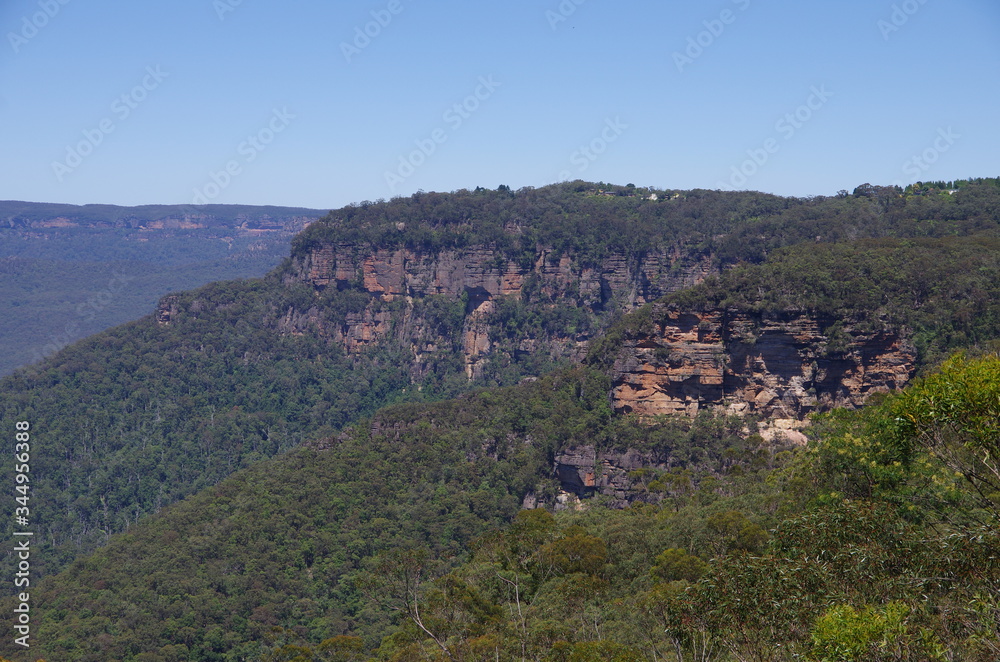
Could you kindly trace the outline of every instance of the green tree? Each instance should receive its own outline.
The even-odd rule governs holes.
[[[929,630],[915,627],[908,621],[912,610],[905,602],[893,601],[878,609],[869,605],[859,610],[850,605],[835,605],[818,617],[811,633],[810,659],[819,662],[896,662],[942,660],[947,659],[943,646]]]
[[[446,642],[446,635],[430,630],[438,624],[428,619],[427,614],[421,612],[429,586],[427,581],[433,577],[435,566],[440,566],[429,554],[425,548],[415,549],[393,549],[381,555],[375,560],[373,568],[357,578],[358,586],[373,603],[396,612],[416,626],[439,647],[449,659],[455,659]]]
[[[701,578],[709,569],[709,565],[701,559],[679,548],[669,548],[657,556],[651,570],[652,576],[660,580],[669,582],[678,581],[694,582]]]
[[[938,372],[917,381],[888,403],[889,424],[886,436],[903,446],[919,448],[934,456],[967,481],[981,497],[980,504],[1000,519],[1000,356],[993,354],[974,359],[958,354],[944,363]]]

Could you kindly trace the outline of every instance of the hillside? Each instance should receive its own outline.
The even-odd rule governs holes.
[[[76,340],[147,314],[161,296],[169,292],[194,288],[213,281],[262,276],[286,257],[291,237],[326,213],[308,209],[227,205],[118,207],[110,205],[82,206],[0,201],[0,339],[5,349],[0,359],[0,376],[48,356]]]
[[[419,553],[389,553],[360,582],[373,602],[397,608],[399,629],[381,640],[374,659],[608,660],[859,661],[993,660],[1000,651],[1000,602],[996,588],[1000,580],[999,477],[990,464],[998,449],[996,420],[1000,413],[1000,356],[989,354],[972,359],[957,355],[928,376],[863,411],[835,410],[819,419],[809,447],[777,452],[765,445],[729,449],[726,475],[721,478],[646,471],[641,477],[649,491],[666,494],[660,506],[614,510],[596,502],[578,512],[521,511],[512,523],[477,540],[459,568],[436,568]],[[350,642],[335,637],[318,644],[286,628],[263,660],[340,659]]]
[[[101,544],[161,507],[214,483],[235,470],[298,445],[306,434],[325,427],[336,429],[394,400],[446,398],[481,384],[509,384],[583,355],[588,339],[625,310],[697,279],[712,266],[700,248],[678,253],[675,237],[696,232],[693,217],[709,212],[730,215],[758,198],[783,206],[780,200],[758,195],[697,194],[681,208],[637,196],[595,196],[586,185],[525,194],[524,225],[547,226],[544,209],[566,208],[565,219],[594,205],[604,214],[589,221],[596,227],[617,223],[619,204],[647,213],[659,236],[673,239],[655,258],[637,250],[619,254],[595,277],[565,248],[537,244],[518,285],[493,301],[508,263],[477,233],[506,224],[504,209],[521,196],[504,191],[432,196],[444,206],[430,210],[426,196],[340,210],[299,237],[288,261],[264,280],[216,284],[163,299],[156,314],[92,337],[3,382],[3,421],[29,419],[49,437],[34,458],[47,525],[39,540],[42,574]],[[332,232],[343,239],[380,228],[361,216],[347,224],[337,215],[409,207],[424,220],[411,220],[408,232],[431,232],[442,223],[469,248],[429,250],[421,267],[441,284],[399,297],[385,290],[377,256],[394,247],[360,243],[349,249],[359,256],[346,280],[309,272],[320,262],[311,257],[334,249],[318,238]],[[646,244],[656,237],[623,226],[615,235]],[[585,305],[569,297],[587,277],[593,285]],[[571,228],[552,227],[551,241],[575,235]],[[647,284],[653,267],[666,275]],[[397,220],[387,224],[398,235]]]
[[[378,553],[400,548],[425,547],[444,558],[456,557],[473,538],[513,518],[529,493],[532,500],[554,506],[566,487],[551,472],[553,457],[587,444],[606,452],[620,449],[622,438],[677,471],[687,470],[697,476],[740,461],[724,450],[739,448],[742,442],[723,421],[666,422],[650,427],[613,419],[606,403],[607,381],[599,372],[563,371],[532,383],[472,395],[434,405],[397,405],[340,433],[255,465],[139,524],[93,555],[71,564],[64,573],[42,584],[36,596],[45,616],[37,635],[45,655],[60,660],[127,660],[142,652],[157,652],[165,659],[208,659],[226,652],[231,660],[258,652],[274,625],[293,629],[316,641],[337,635],[360,634],[375,641],[388,625],[388,613],[370,608],[352,582]],[[648,498],[647,491],[636,483],[633,498]],[[136,605],[130,616],[121,609]]]
[[[657,660],[718,647],[715,659],[785,660],[784,650],[810,655],[818,646],[857,645],[860,659],[937,659],[936,650],[960,653],[957,659],[984,660],[1000,645],[995,619],[998,602],[988,593],[1000,577],[995,528],[982,527],[996,513],[996,497],[982,498],[934,447],[921,447],[919,432],[976,420],[979,405],[956,393],[948,411],[930,416],[923,405],[927,397],[971,379],[987,401],[1000,390],[1000,361],[995,356],[976,362],[957,361],[900,396],[862,413],[842,412],[821,422],[810,448],[769,444],[743,430],[745,420],[704,415],[648,421],[610,413],[606,376],[588,369],[565,370],[528,384],[473,394],[439,404],[394,406],[338,434],[251,467],[145,521],[36,588],[38,653],[51,660],[199,660],[488,659]],[[611,478],[634,505],[624,510],[595,490],[571,491]],[[597,449],[589,464],[571,472],[560,461],[586,447]],[[885,636],[901,657],[869,658]],[[913,431],[886,422],[917,412]],[[610,460],[631,455],[630,471],[615,469]],[[990,433],[989,421],[981,421],[969,433]],[[6,641],[2,653],[22,659]]]
[[[870,394],[896,389],[951,349],[987,342],[994,335],[995,243],[1000,214],[1000,188],[986,180],[949,193],[860,187],[852,194],[803,200],[752,193],[660,191],[579,183],[536,189],[425,194],[336,210],[295,237],[290,257],[263,279],[221,283],[162,298],[155,314],[89,338],[0,383],[4,426],[30,419],[38,441],[33,453],[34,503],[43,525],[37,530],[35,580],[66,568],[81,556],[145,530],[145,518],[188,496],[208,509],[220,480],[309,442],[337,437],[337,431],[390,403],[439,401],[482,386],[503,386],[541,377],[585,357],[606,390],[585,397],[610,419],[559,432],[541,456],[529,454],[519,460],[537,486],[476,474],[439,492],[444,499],[475,488],[508,496],[488,499],[457,540],[466,541],[490,524],[509,519],[520,503],[568,504],[597,495],[618,508],[643,499],[643,471],[664,472],[680,465],[721,477],[729,469],[723,453],[748,438],[760,415],[796,421],[815,410],[864,404]],[[708,409],[750,417],[732,424],[711,417],[667,424],[664,441],[645,441],[644,424],[610,414],[637,410],[618,398],[626,386],[658,404],[645,414]],[[551,402],[539,412],[520,411],[511,439],[565,409]],[[239,642],[197,642],[201,646],[258,645],[260,632],[241,621]],[[400,462],[448,471],[450,456],[411,457]],[[288,453],[260,471],[295,482],[280,465],[310,450]],[[420,526],[439,527],[441,512],[432,508],[410,518]],[[385,616],[356,616],[371,640]],[[397,484],[365,499],[392,502],[403,488]],[[474,425],[453,437],[460,448],[478,434]],[[677,444],[702,445],[678,465]],[[766,439],[794,438],[764,426]],[[923,299],[913,300],[914,288],[932,286]],[[112,627],[95,620],[72,628]],[[314,636],[350,630],[344,623]],[[867,375],[856,390],[848,376]]]
[[[999,190],[991,181],[968,186],[956,194],[900,196],[898,191],[861,186],[853,195],[804,200],[750,193],[652,191],[578,183],[537,189],[418,194],[410,198],[346,207],[313,224],[295,239],[290,257],[264,280],[218,284],[163,299],[155,315],[91,338],[2,383],[4,421],[32,419],[51,439],[35,457],[47,525],[38,542],[45,551],[39,573],[59,567],[164,506],[215,482],[237,469],[290,448],[323,426],[334,430],[395,400],[448,398],[476,385],[507,385],[585,356],[591,339],[625,311],[699,281],[737,261],[751,262],[782,245],[872,233],[947,237],[996,234]]]

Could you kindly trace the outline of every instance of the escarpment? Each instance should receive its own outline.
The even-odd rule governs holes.
[[[616,317],[670,293],[697,284],[713,271],[711,256],[674,247],[639,254],[612,253],[596,261],[545,247],[517,260],[487,246],[431,251],[340,243],[323,245],[294,255],[280,276],[284,288],[307,292],[279,310],[270,322],[283,335],[313,335],[350,355],[360,356],[372,349],[390,347],[406,362],[416,384],[446,361],[470,380],[486,376],[488,368],[536,359],[580,361]],[[709,307],[692,311],[655,300],[645,323],[624,334],[613,348],[611,403],[616,413],[649,416],[668,414],[693,415],[702,409],[773,419],[786,437],[803,439],[791,422],[803,420],[812,411],[861,406],[871,394],[892,391],[906,384],[917,368],[913,344],[899,332],[793,310],[764,313]],[[165,297],[156,318],[166,325],[179,313],[177,297]],[[515,378],[532,373],[529,368],[511,371]]]
[[[865,404],[869,396],[902,388],[914,374],[917,355],[911,343],[899,333],[850,320],[834,320],[799,311],[758,313],[736,310],[685,310],[662,301],[627,318],[609,347],[599,348],[613,353],[612,357],[601,357],[611,379],[610,404],[616,414],[650,418],[666,414],[691,418],[702,412],[740,417],[753,415],[761,422],[744,427],[738,435],[760,434],[769,449],[805,444],[806,415],[838,407],[855,408]],[[663,477],[680,481],[692,467],[691,457],[669,444],[652,450],[623,447],[596,448],[592,443],[567,447],[555,455],[551,474],[562,486],[555,508],[581,508],[580,500],[602,495],[609,506],[619,508],[637,502],[659,503],[677,489],[665,487]]]
[[[468,378],[481,377],[485,363],[494,358],[515,360],[520,356],[539,354],[554,359],[581,360],[592,337],[604,329],[615,313],[626,312],[673,291],[699,283],[712,271],[711,255],[692,254],[677,247],[639,254],[613,253],[598,260],[584,259],[572,253],[541,247],[515,261],[494,247],[480,246],[431,252],[405,248],[388,249],[344,243],[320,246],[293,258],[282,279],[286,285],[306,284],[313,289],[317,299],[307,306],[289,308],[277,323],[282,332],[292,334],[317,333],[354,354],[378,343],[397,342],[409,347],[416,365],[451,340],[459,347]],[[442,338],[440,325],[431,320],[420,303],[434,297],[463,302],[460,327],[452,329],[454,338]],[[335,292],[355,291],[369,297],[368,303],[333,322],[324,313],[324,300]],[[499,311],[503,300],[518,302]],[[516,324],[509,324],[512,312],[520,316]]]
[[[710,256],[690,255],[679,247],[643,254],[614,253],[596,261],[565,252],[539,247],[529,262],[523,255],[517,262],[488,246],[427,252],[405,248],[389,249],[372,248],[350,244],[338,244],[314,249],[301,256],[294,256],[284,282],[306,282],[320,290],[332,286],[342,289],[355,285],[370,293],[390,300],[398,296],[422,297],[435,294],[458,296],[467,291],[490,297],[520,295],[532,274],[540,278],[540,291],[551,296],[560,296],[573,289],[577,290],[582,304],[596,310],[616,296],[633,306],[651,301],[669,292],[700,282],[711,270]]]
[[[615,412],[645,415],[678,414],[693,415],[704,408],[735,414],[756,414],[770,419],[801,420],[811,412],[839,407],[854,408],[863,405],[871,394],[889,392],[905,385],[915,372],[916,354],[910,341],[890,330],[874,330],[850,321],[835,321],[796,311],[757,313],[728,310],[686,311],[664,304],[655,304],[649,322],[626,337],[612,367],[612,404]]]

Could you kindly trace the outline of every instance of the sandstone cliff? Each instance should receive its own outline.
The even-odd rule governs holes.
[[[480,378],[489,363],[513,362],[535,356],[576,361],[584,357],[594,337],[603,332],[615,313],[626,312],[671,292],[700,282],[712,269],[710,255],[693,260],[677,248],[639,255],[612,254],[597,262],[584,262],[569,254],[541,248],[530,260],[513,261],[497,251],[483,246],[429,253],[406,249],[371,249],[349,244],[325,245],[294,257],[281,276],[286,287],[304,287],[313,294],[280,312],[272,323],[285,334],[315,334],[355,355],[377,346],[393,345],[409,354],[416,383],[437,357],[460,355],[467,378]],[[685,311],[663,303],[653,303],[645,322],[615,341],[610,399],[616,413],[693,415],[704,408],[735,414],[755,414],[775,421],[764,437],[780,434],[802,443],[799,425],[811,411],[862,405],[870,394],[901,388],[916,369],[914,347],[900,335],[794,311],[765,314],[726,310]],[[587,317],[588,324],[534,324],[511,333],[497,309],[514,300],[535,316],[560,308]],[[360,297],[360,303],[335,319],[326,308],[329,293],[346,293]],[[436,297],[454,313],[447,325],[434,318],[426,302]],[[177,297],[165,297],[157,316],[166,325],[177,312]]]
[[[282,332],[294,334],[316,332],[343,346],[347,352],[359,352],[369,345],[395,341],[409,346],[418,364],[443,341],[415,305],[422,299],[437,295],[465,301],[464,320],[458,341],[468,378],[480,377],[486,361],[496,358],[512,361],[517,355],[542,354],[553,358],[582,359],[592,335],[602,330],[614,312],[628,311],[668,293],[700,282],[712,270],[711,255],[693,259],[678,247],[641,255],[613,254],[586,264],[571,254],[544,248],[515,262],[488,245],[426,253],[406,248],[377,249],[345,243],[318,247],[294,258],[282,278],[287,285],[304,283],[312,287],[318,296],[328,290],[358,290],[371,296],[371,303],[362,311],[350,312],[342,324],[325,324],[321,304],[287,311],[279,324]],[[495,323],[495,303],[505,297],[529,302],[535,313],[565,305],[585,312],[590,320],[585,329],[536,329],[523,332],[508,346],[495,346],[498,333]]]
[[[593,310],[603,309],[615,297],[633,307],[655,299],[669,292],[700,282],[711,270],[710,255],[689,263],[679,248],[643,255],[612,254],[594,264],[583,264],[570,254],[539,248],[531,263],[512,261],[496,250],[482,246],[428,253],[407,249],[374,249],[347,244],[317,248],[303,256],[295,257],[285,275],[286,282],[307,282],[319,290],[332,286],[343,289],[355,285],[386,300],[401,296],[418,297],[439,294],[457,297],[466,292],[480,301],[500,296],[520,295],[531,275],[538,276],[541,292],[550,297],[561,297],[571,293],[579,298],[583,305]]]
[[[616,413],[642,416],[673,415],[693,416],[703,410],[739,416],[753,414],[763,419],[756,429],[772,452],[784,446],[807,443],[803,431],[807,414],[836,407],[854,408],[863,405],[869,396],[903,387],[913,375],[916,357],[912,344],[895,333],[864,328],[861,324],[824,319],[793,311],[765,315],[731,310],[685,311],[664,303],[656,303],[618,338],[617,354],[611,366],[611,404]],[[568,447],[555,455],[552,470],[561,487],[555,508],[579,508],[587,497],[602,496],[611,507],[626,507],[635,501],[657,503],[671,495],[649,475],[669,476],[694,467],[671,447],[643,451],[635,448],[595,448],[592,444]],[[720,465],[711,471],[725,471]]]
[[[871,394],[887,392],[904,386],[915,371],[915,352],[910,342],[893,332],[864,329],[850,323],[819,319],[801,312],[766,314],[716,310],[692,313],[659,303],[642,329],[627,335],[612,369],[612,403],[615,411],[649,416],[681,413],[691,415],[704,408],[738,414],[751,413],[774,419],[800,420],[813,411],[839,407],[853,408],[862,405]]]

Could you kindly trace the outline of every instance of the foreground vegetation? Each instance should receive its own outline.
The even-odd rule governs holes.
[[[1000,552],[996,425],[1000,417],[1000,357],[990,354],[973,360],[958,356],[906,390],[862,412],[835,412],[819,418],[808,448],[779,448],[740,434],[742,423],[709,417],[644,424],[609,415],[601,374],[577,369],[508,390],[488,391],[444,403],[393,407],[320,447],[303,448],[247,470],[155,517],[38,588],[35,599],[43,606],[38,652],[53,660],[411,660],[974,660],[992,660],[1000,649]],[[637,492],[648,494],[625,511],[605,508],[599,498],[564,511],[518,510],[524,493],[553,494],[559,485],[547,478],[553,452],[578,443],[656,449],[678,459],[672,469],[633,472]]]
[[[385,660],[431,660],[702,661],[995,660],[1000,653],[1000,475],[996,470],[1000,408],[1000,357],[993,354],[973,361],[957,356],[936,373],[865,412],[837,412],[820,420],[810,448],[771,457],[764,447],[718,481],[704,478],[678,499],[668,480],[661,488],[673,494],[658,507],[642,504],[621,512],[595,507],[553,516],[542,510],[521,511],[512,524],[473,541],[470,559],[452,571],[428,550],[395,550],[382,556],[374,571],[358,579],[374,603],[386,605],[399,614],[399,631],[384,639],[372,657]],[[263,660],[280,661],[364,659],[362,641],[339,636],[312,647],[290,630],[282,630],[281,640]]]

